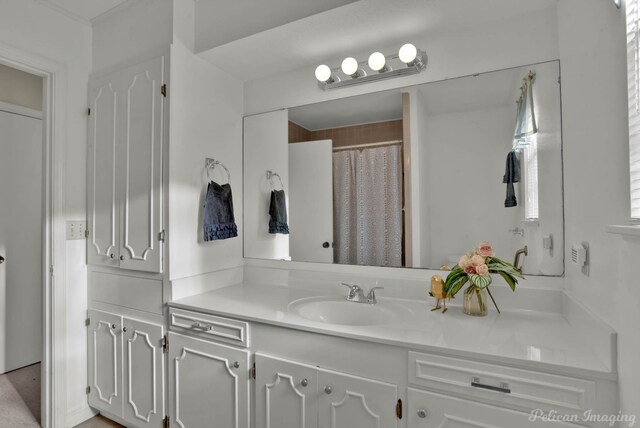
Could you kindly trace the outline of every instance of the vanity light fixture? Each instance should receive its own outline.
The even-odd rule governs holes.
[[[379,52],[375,52],[370,55],[367,61],[359,62],[354,57],[348,57],[343,60],[340,67],[332,68],[326,65],[320,65],[315,69],[315,74],[319,87],[324,90],[364,83],[395,77],[399,77],[419,73],[426,68],[427,57],[425,52],[418,49],[412,44],[406,43],[399,49],[398,54],[390,55],[385,55]]]

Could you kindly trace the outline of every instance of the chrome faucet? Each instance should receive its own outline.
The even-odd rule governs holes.
[[[353,284],[341,283],[343,285],[349,288],[349,291],[346,300],[352,302],[361,303],[376,304],[377,302],[375,290],[379,289],[383,289],[385,287],[372,287],[369,291],[367,296],[364,295],[364,290],[358,285]]]
[[[521,263],[519,267],[518,265],[520,260],[521,255],[527,256],[528,254],[528,248],[525,244],[524,248],[520,249],[516,251],[513,265],[515,269],[519,272],[521,272],[522,267]]]

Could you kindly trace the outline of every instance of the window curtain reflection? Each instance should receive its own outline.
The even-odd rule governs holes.
[[[521,93],[517,103],[516,124],[514,134],[514,147],[520,147],[529,143],[528,139],[537,133],[537,127],[535,115],[532,85],[536,75],[531,71],[522,79]]]
[[[402,161],[401,148],[398,144],[380,147],[339,151],[333,153],[334,215],[334,262],[342,264],[353,264],[379,266],[402,266]]]

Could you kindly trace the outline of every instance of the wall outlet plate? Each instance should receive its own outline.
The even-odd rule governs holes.
[[[76,240],[85,239],[86,224],[86,220],[79,220],[75,221],[71,220],[72,221],[66,221],[66,240]]]

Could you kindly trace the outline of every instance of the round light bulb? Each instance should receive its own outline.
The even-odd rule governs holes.
[[[327,65],[323,64],[321,64],[316,68],[315,72],[315,76],[317,80],[321,82],[325,82],[329,80],[331,77],[331,70]]]
[[[384,55],[379,52],[375,52],[370,55],[370,56],[368,60],[368,64],[371,69],[375,71],[379,71],[383,69],[385,67],[386,59]]]
[[[417,54],[417,50],[415,46],[411,43],[407,43],[402,46],[399,50],[399,59],[406,64],[413,62],[416,58]]]
[[[352,57],[348,57],[343,60],[341,67],[342,71],[347,75],[352,76],[357,73],[358,69],[358,63],[356,59]]]

